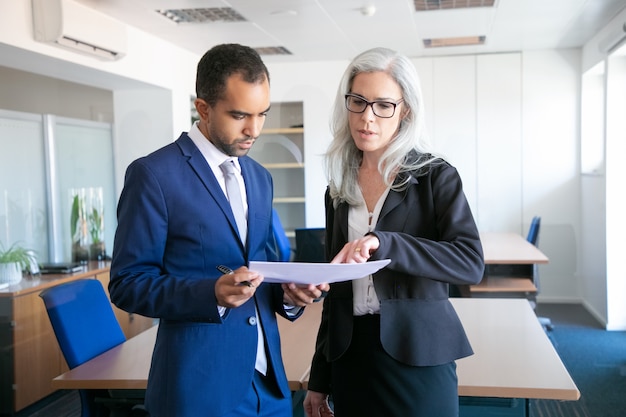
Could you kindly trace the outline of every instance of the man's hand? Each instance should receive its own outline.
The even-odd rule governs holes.
[[[216,281],[215,288],[215,292],[217,300],[217,304],[222,307],[233,308],[240,306],[253,296],[257,288],[263,281],[263,276],[255,272],[251,271],[243,265],[232,273],[224,274]]]
[[[305,285],[303,284],[287,283],[289,284],[281,284],[284,292],[283,303],[289,305],[303,307],[319,300],[330,288],[329,283],[323,283],[316,286],[312,284]]]

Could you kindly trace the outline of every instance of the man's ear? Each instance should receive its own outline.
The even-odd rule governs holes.
[[[209,105],[205,100],[199,98],[195,98],[194,103],[195,107],[201,120],[207,120],[208,118],[208,114],[210,110],[210,106]]]

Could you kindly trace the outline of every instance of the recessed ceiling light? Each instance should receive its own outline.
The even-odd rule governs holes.
[[[294,16],[298,15],[298,12],[295,10],[278,10],[270,12],[270,15],[277,16]]]
[[[423,39],[424,47],[428,48],[443,47],[460,46],[464,46],[481,45],[485,43],[486,37],[484,36],[471,36],[469,37],[461,37],[441,38]]]
[[[280,46],[275,46],[273,47],[257,47],[253,49],[260,55],[292,55],[292,54],[287,48]]]
[[[373,5],[369,5],[362,7],[360,10],[362,15],[365,16],[369,17],[373,16],[376,12],[376,7]]]

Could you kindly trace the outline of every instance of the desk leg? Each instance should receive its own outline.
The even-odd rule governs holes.
[[[510,398],[474,397],[459,397],[459,417],[529,417],[529,412],[528,399]]]
[[[303,406],[303,402],[306,395],[306,391],[304,390],[292,391],[292,403],[293,417],[305,417]]]

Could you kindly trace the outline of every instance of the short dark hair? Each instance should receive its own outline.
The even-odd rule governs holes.
[[[253,49],[249,47],[237,44],[222,44],[214,47],[207,51],[199,62],[197,67],[196,88],[196,96],[206,101],[210,106],[214,106],[218,100],[222,98],[226,88],[227,79],[234,74],[240,74],[246,82],[253,83],[261,83],[266,80],[269,82],[269,73],[259,54]]]

